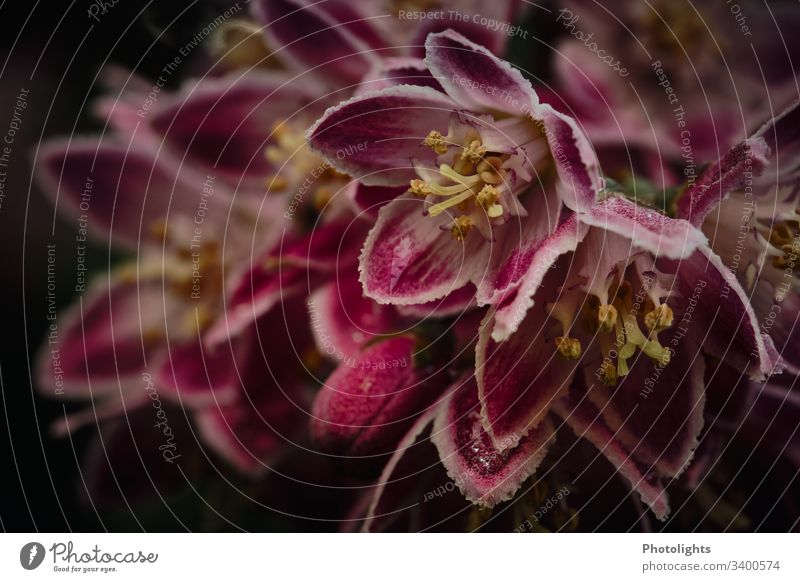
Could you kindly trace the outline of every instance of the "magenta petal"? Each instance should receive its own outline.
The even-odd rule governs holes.
[[[658,257],[677,259],[689,257],[698,248],[705,245],[706,239],[702,232],[694,227],[687,221],[672,219],[654,210],[637,204],[620,196],[612,196],[595,206],[590,213],[581,217],[583,221],[589,224],[618,234],[632,241],[632,245],[649,252]]]
[[[378,220],[368,235],[360,259],[360,278],[365,294],[379,302],[400,305],[427,303],[444,297],[469,282],[480,280],[486,269],[486,241],[476,233],[472,233],[462,242],[455,239],[448,230],[439,229],[450,220],[444,213],[436,217],[423,216],[423,202],[418,198],[408,196],[396,199],[381,209]]]
[[[576,120],[557,111],[547,104],[542,104],[534,110],[533,115],[542,122],[559,178],[558,192],[567,207],[577,212],[588,212],[595,203],[603,186],[603,182],[597,157],[586,135]]]
[[[297,359],[312,346],[303,301],[297,298],[282,303],[282,308],[265,315],[233,346],[225,345],[218,348],[228,350],[235,349],[237,364],[235,372],[237,393],[233,401],[218,405],[211,405],[194,413],[194,418],[204,444],[239,470],[250,473],[261,472],[268,467],[271,460],[297,438],[304,425],[308,404],[303,388],[309,380],[305,374],[302,362]]]
[[[772,153],[771,163],[769,169],[765,170],[763,179],[773,183],[785,181],[787,178],[793,180],[797,178],[798,168],[791,160],[796,160],[800,149],[800,100],[795,100],[792,104],[758,130],[753,137],[763,139]]]
[[[537,305],[530,309],[519,331],[503,342],[497,343],[490,337],[492,318],[491,311],[481,324],[479,339],[476,348],[476,373],[483,425],[497,449],[503,451],[517,445],[523,437],[536,428],[546,417],[554,401],[567,389],[578,364],[576,360],[565,360],[559,356],[549,333],[548,316],[543,305]]]
[[[147,339],[149,333],[158,330],[163,331],[163,314],[160,284],[137,286],[135,282],[112,280],[110,285],[107,280],[95,283],[88,291],[85,297],[59,316],[53,342],[45,343],[38,356],[37,371],[38,385],[42,391],[50,395],[56,394],[66,398],[94,398],[123,391],[126,387],[141,388],[141,374],[150,367],[159,365],[164,346],[160,340],[154,342]]]
[[[365,185],[360,182],[355,182],[346,189],[346,194],[355,207],[357,212],[365,214],[371,218],[376,218],[380,209],[391,201],[405,193],[408,189],[407,185],[391,187],[385,186],[369,186]]]
[[[355,92],[356,95],[362,95],[366,93],[400,85],[408,85],[423,86],[442,91],[441,85],[433,76],[422,59],[407,57],[399,57],[382,60],[359,85]]]
[[[430,34],[426,41],[426,52],[425,61],[432,73],[447,93],[463,108],[478,112],[483,111],[495,111],[517,116],[529,115],[533,109],[539,105],[537,97],[530,84],[519,71],[495,56],[485,48],[472,42],[453,30],[448,30],[440,33]]]
[[[576,435],[591,442],[631,484],[634,491],[638,492],[643,502],[647,504],[659,520],[665,520],[670,512],[666,491],[657,478],[640,467],[629,452],[619,443],[614,433],[603,423],[601,414],[588,402],[584,400],[579,402],[571,399],[556,403],[554,409],[574,431]]]
[[[771,315],[775,302],[773,289],[771,285],[764,285],[755,289],[751,298],[755,312],[762,317],[761,321],[770,321],[769,336],[780,359],[781,365],[785,367],[787,372],[794,375],[800,375],[800,297],[795,293],[788,293],[780,304],[780,310],[775,317]]]
[[[428,318],[434,318],[451,317],[455,315],[463,314],[476,306],[475,297],[475,288],[473,284],[468,284],[453,291],[441,299],[419,304],[398,306],[397,310],[402,315],[421,319]]]
[[[412,157],[431,166],[436,154],[421,144],[432,129],[447,133],[450,117],[456,106],[446,95],[432,88],[402,85],[354,97],[328,110],[308,132],[312,148],[330,161],[339,170],[357,178],[367,185],[400,186],[417,176],[411,164]]]
[[[198,336],[181,344],[171,346],[166,360],[162,366],[159,375],[160,382],[171,397],[187,406],[219,406],[230,402],[235,395],[238,385],[236,364],[231,346],[221,345],[213,349],[204,346]]]
[[[709,167],[698,180],[683,192],[677,202],[677,215],[689,221],[696,226],[701,225],[706,216],[732,191],[759,176],[769,163],[770,149],[763,138],[751,138],[735,146],[718,162]]]
[[[521,245],[514,250],[489,279],[492,283],[491,286],[479,288],[479,301],[496,305],[491,332],[492,338],[496,341],[503,341],[516,331],[530,308],[534,303],[534,297],[546,275],[560,256],[576,249],[585,236],[588,229],[575,215],[571,215],[559,225],[555,231],[544,239],[531,238],[521,241]]]
[[[366,344],[385,334],[392,333],[400,322],[398,314],[393,307],[381,305],[363,295],[361,286],[354,272],[338,278],[333,282],[317,289],[310,297],[308,302],[311,324],[318,351],[323,355],[339,361],[355,361],[357,355]]]
[[[677,275],[677,289],[681,296],[675,300],[678,307],[674,312],[683,314],[677,324],[685,328],[709,354],[725,361],[736,369],[746,371],[754,379],[762,379],[776,370],[774,347],[768,337],[762,335],[757,319],[746,293],[718,256],[708,249],[700,246],[690,257],[679,262],[662,260],[657,263],[659,270]]]
[[[489,507],[510,499],[528,477],[533,475],[546,454],[554,437],[553,429],[549,421],[540,422],[538,428],[528,433],[515,447],[500,451],[494,446],[490,437],[483,429],[476,384],[471,379],[450,395],[440,408],[435,420],[431,439],[437,447],[442,461],[449,475],[469,501]]]
[[[303,115],[313,118],[321,107],[313,108],[313,92],[308,85],[287,75],[270,72],[251,72],[244,75],[237,73],[218,78],[206,78],[170,97],[154,111],[148,121],[179,160],[184,158],[203,167],[211,174],[220,175],[237,184],[242,180],[257,181],[260,187],[265,177],[272,170],[263,153],[267,145],[275,123]]]
[[[427,378],[416,370],[414,359],[416,339],[410,336],[401,336],[377,342],[368,347],[354,359],[342,362],[328,379],[314,401],[311,425],[312,436],[321,448],[330,453],[354,455],[371,455],[391,452],[419,413],[437,397],[442,387],[437,378]]]
[[[363,224],[343,219],[322,224],[311,232],[303,235],[286,234],[273,248],[251,262],[250,268],[236,276],[226,296],[224,316],[216,321],[205,338],[211,346],[240,333],[262,315],[284,299],[320,282],[322,276],[335,271],[340,264],[349,269],[354,262],[364,236]]]
[[[299,0],[256,0],[251,7],[256,19],[265,25],[263,30],[268,44],[276,50],[278,58],[292,65],[299,71],[313,70],[315,74],[329,79],[332,84],[339,85],[343,82],[358,83],[382,53],[375,51],[388,45],[379,33],[376,25],[352,3],[340,0],[310,3]]]
[[[137,248],[140,242],[153,241],[150,228],[168,223],[169,217],[194,217],[198,211],[199,198],[197,192],[202,188],[205,177],[192,177],[191,172],[183,170],[179,179],[175,167],[164,158],[156,158],[151,150],[135,144],[128,145],[90,140],[49,142],[41,148],[37,161],[37,175],[45,192],[77,219],[84,217],[88,232],[106,244],[122,244]],[[227,216],[229,197],[220,187],[207,202],[206,222],[221,221]]]
[[[692,459],[704,421],[704,357],[693,342],[674,333],[663,332],[658,336],[662,344],[673,348],[672,360],[663,368],[639,352],[630,363],[630,373],[619,379],[616,387],[606,387],[592,377],[592,371],[587,371],[587,385],[595,384],[589,388],[588,397],[601,411],[606,424],[615,434],[615,438],[643,465],[649,467],[665,477],[676,477],[684,471]]]

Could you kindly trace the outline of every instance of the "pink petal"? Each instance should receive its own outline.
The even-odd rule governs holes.
[[[436,155],[431,149],[423,146],[422,142],[432,129],[437,129],[444,133],[448,131],[450,116],[457,106],[446,95],[429,87],[421,87],[402,85],[360,95],[329,109],[325,113],[308,132],[312,148],[332,163],[339,170],[357,178],[367,185],[398,186],[405,185],[416,176],[410,160],[415,157],[430,166]]]
[[[496,305],[491,332],[494,341],[503,341],[517,330],[529,309],[534,305],[534,298],[545,277],[555,265],[557,258],[569,252],[574,251],[585,236],[588,229],[575,215],[571,215],[560,224],[553,233],[542,239],[532,237],[522,241],[520,245],[496,271],[491,279],[494,283],[488,289],[492,293],[482,301]]]
[[[44,393],[69,398],[96,398],[106,395],[116,395],[127,389],[141,388],[141,374],[148,369],[148,365],[157,367],[161,353],[165,346],[161,340],[154,341],[147,339],[150,332],[164,333],[161,284],[143,284],[140,288],[135,282],[99,280],[91,286],[84,297],[59,316],[57,322],[49,330],[48,339],[39,352],[37,364],[37,384]]]
[[[416,417],[442,392],[442,378],[428,377],[416,367],[414,359],[416,340],[413,336],[399,336],[378,342],[368,347],[353,360],[343,362],[328,379],[314,401],[311,434],[320,447],[327,452],[359,456],[381,454],[393,451]]]
[[[430,72],[422,59],[407,57],[396,57],[382,60],[361,82],[356,90],[354,95],[362,95],[366,93],[400,85],[408,85],[423,86],[442,91],[441,86]]]
[[[314,288],[329,274],[336,271],[340,264],[346,269],[354,268],[355,259],[364,237],[364,224],[344,218],[321,224],[307,234],[286,233],[278,243],[257,259],[251,261],[249,268],[236,277],[226,295],[224,316],[216,321],[205,337],[210,346],[239,334],[258,318],[284,299],[309,288]]]
[[[324,2],[309,3],[301,0],[258,0],[252,3],[252,11],[256,20],[264,24],[264,32],[268,45],[274,48],[279,59],[290,64],[297,72],[312,70],[315,74],[327,79],[334,85],[345,83],[358,83],[373,63],[386,53],[379,50],[389,45],[382,37],[374,20],[358,6],[341,0],[328,0]]]
[[[545,455],[554,437],[553,428],[548,421],[542,422],[537,429],[531,432],[514,447],[501,452],[495,448],[490,437],[483,429],[475,381],[469,381],[449,396],[440,408],[435,420],[431,439],[437,447],[442,461],[450,476],[468,500],[488,507],[492,507],[511,498],[524,481],[535,472]]]
[[[381,305],[363,296],[361,285],[354,273],[340,277],[333,282],[319,288],[310,296],[308,301],[311,324],[318,351],[336,361],[354,361],[363,347],[383,335],[391,333],[401,327],[400,318],[393,307]]]
[[[585,133],[576,120],[557,111],[547,104],[542,104],[534,110],[533,116],[542,122],[559,178],[558,192],[567,207],[577,212],[587,212],[597,200],[600,192],[604,188],[597,157]]]
[[[308,403],[303,389],[310,381],[304,363],[298,359],[313,346],[306,318],[304,303],[299,297],[283,302],[282,308],[264,316],[239,339],[236,346],[220,346],[220,349],[236,349],[237,356],[236,375],[237,394],[235,400],[218,406],[213,405],[195,412],[193,416],[203,443],[242,472],[262,473],[287,444],[297,438],[307,416]]]
[[[637,204],[620,196],[612,196],[596,205],[590,213],[581,217],[583,221],[591,225],[616,233],[632,241],[632,245],[655,255],[672,259],[688,258],[698,248],[706,245],[706,239],[702,232],[694,227],[687,221],[672,219],[654,210]]]
[[[529,310],[519,331],[503,342],[497,343],[490,336],[493,314],[489,312],[481,325],[476,351],[476,374],[483,426],[497,449],[504,451],[517,445],[523,437],[538,427],[546,417],[553,403],[569,386],[578,364],[577,360],[566,360],[559,356],[550,333],[552,324],[543,304],[544,299]]]
[[[677,203],[677,215],[689,221],[696,226],[700,226],[707,215],[732,191],[759,176],[769,163],[770,149],[763,138],[751,138],[734,146],[720,161],[710,166],[695,183],[689,186],[680,196]]]
[[[463,314],[476,306],[475,299],[475,295],[476,291],[474,285],[469,284],[455,290],[441,299],[421,304],[398,306],[397,311],[405,316],[419,318],[417,319],[450,317],[456,315]]]
[[[36,171],[44,191],[77,220],[85,223],[89,234],[106,244],[123,244],[137,249],[140,243],[155,243],[150,230],[155,225],[168,224],[170,217],[196,217],[200,200],[198,193],[202,188],[206,176],[194,176],[189,169],[182,168],[179,176],[167,157],[154,157],[154,152],[134,143],[128,145],[90,140],[48,141],[39,152]],[[206,222],[222,221],[226,218],[230,197],[223,188],[217,187],[213,196],[208,198],[205,213]]]
[[[396,476],[401,463],[408,462],[409,452],[417,452],[412,450],[426,444],[425,442],[417,442],[419,438],[431,424],[438,411],[438,407],[431,407],[417,419],[403,438],[399,441],[391,458],[385,466],[378,479],[368,507],[366,517],[361,530],[367,532],[372,531],[380,519],[386,517],[387,493],[388,486],[404,482],[417,476],[413,471],[410,475]]]
[[[529,82],[525,80],[521,73],[506,62],[496,57],[485,48],[469,40],[455,31],[449,30],[439,33],[431,34],[427,37],[425,62],[433,75],[439,82],[447,94],[462,107],[475,112],[494,111],[506,113],[515,116],[522,116],[528,114],[539,105],[538,99]]]
[[[774,372],[777,364],[774,357],[774,347],[769,339],[762,335],[758,321],[745,291],[717,255],[707,248],[699,247],[689,258],[681,261],[660,261],[656,264],[661,272],[676,273],[676,287],[680,294],[679,305],[675,313],[682,313],[680,324],[703,345],[703,349],[715,357],[724,360],[738,370],[745,370],[754,379],[760,379]],[[690,315],[685,314],[691,308]]]
[[[162,366],[158,376],[160,383],[170,397],[187,406],[217,406],[230,402],[235,396],[238,386],[238,380],[236,376],[236,363],[232,347],[223,344],[212,349],[203,345],[200,338],[196,337],[181,344],[170,346],[167,358]]]
[[[200,166],[213,175],[219,175],[236,184],[244,179],[261,187],[265,176],[274,171],[266,159],[264,151],[270,140],[274,123],[301,116],[312,119],[320,113],[320,105],[314,105],[314,93],[308,84],[284,74],[253,71],[246,74],[234,73],[219,78],[207,77],[164,99],[146,120],[179,160],[185,159]]]
[[[456,240],[449,231],[440,229],[450,220],[445,212],[434,218],[423,214],[423,201],[410,195],[396,199],[381,209],[378,220],[368,235],[360,259],[360,278],[365,294],[379,302],[403,305],[425,303],[439,299],[464,286],[468,281],[479,281],[486,269],[486,241],[477,233],[470,233],[463,242]]]

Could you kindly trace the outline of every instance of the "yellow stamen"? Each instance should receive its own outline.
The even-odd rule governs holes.
[[[452,181],[467,187],[476,186],[480,181],[478,176],[471,175],[466,175],[456,172],[453,168],[446,164],[441,164],[439,170],[442,175],[448,178]]]
[[[281,192],[285,190],[288,186],[288,180],[282,176],[277,175],[267,179],[266,183],[268,192]]]
[[[422,180],[418,179],[412,179],[410,182],[410,192],[415,195],[424,197],[432,193],[427,183]]]
[[[566,336],[558,336],[555,340],[556,345],[559,355],[566,359],[578,359],[582,352],[581,342],[577,339]]]
[[[487,209],[497,204],[499,200],[499,195],[496,189],[490,185],[485,185],[476,196],[477,203],[485,209]]]
[[[334,191],[330,188],[325,186],[321,186],[316,189],[314,196],[313,203],[315,211],[319,212],[323,211],[328,205],[334,196]]]
[[[600,365],[600,377],[604,385],[609,386],[615,386],[618,378],[617,372],[613,364],[609,358],[605,358]]]
[[[492,205],[487,211],[487,215],[491,218],[497,218],[503,215],[504,211],[503,207],[499,204]]]
[[[473,226],[471,220],[468,216],[458,216],[453,222],[451,228],[451,232],[455,239],[459,241],[463,241]]]
[[[669,306],[663,303],[646,314],[644,318],[647,328],[651,331],[657,331],[668,328],[672,325],[674,317],[673,312]]]
[[[472,190],[466,190],[459,194],[451,197],[445,201],[435,204],[430,206],[428,210],[430,216],[437,216],[447,209],[458,205],[474,196]]]
[[[612,305],[609,304],[599,305],[597,313],[598,322],[603,329],[610,332],[616,325],[618,317],[617,309]]]
[[[482,145],[481,141],[478,139],[473,139],[466,147],[465,145],[461,154],[461,158],[476,163],[480,161],[487,152],[486,147]]]
[[[432,130],[428,135],[423,142],[424,145],[432,149],[436,154],[444,154],[447,152],[448,146],[444,137],[439,131]]]
[[[150,233],[152,237],[159,241],[165,241],[167,238],[167,226],[166,222],[162,221],[154,222],[150,227]]]

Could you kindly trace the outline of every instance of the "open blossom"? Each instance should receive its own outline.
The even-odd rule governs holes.
[[[555,428],[562,422],[595,445],[631,484],[660,519],[670,512],[663,481],[678,477],[690,464],[703,424],[705,354],[722,360],[758,379],[774,371],[775,355],[769,339],[762,335],[744,291],[736,285],[727,299],[720,303],[720,292],[729,284],[721,260],[705,247],[705,236],[686,221],[672,219],[613,195],[580,217],[581,241],[573,252],[554,255],[555,268],[542,271],[535,302],[524,311],[523,321],[511,335],[495,341],[492,335],[505,316],[503,304],[491,309],[481,325],[473,379],[471,372],[449,392],[447,400],[418,422],[433,422],[431,437],[451,478],[472,502],[491,507],[512,497],[524,480],[536,472],[555,436]]]
[[[425,64],[443,91],[427,86],[401,85],[359,95],[331,109],[308,131],[312,147],[330,160],[340,170],[356,177],[366,186],[403,187],[408,190],[382,207],[359,260],[365,295],[383,303],[405,304],[422,303],[438,299],[471,282],[477,287],[479,303],[486,303],[530,264],[543,238],[556,230],[569,212],[584,212],[594,203],[602,184],[593,150],[574,120],[541,103],[528,82],[514,68],[457,33],[448,31],[427,36]],[[365,149],[343,159],[336,159],[335,152],[353,143],[365,143]]]

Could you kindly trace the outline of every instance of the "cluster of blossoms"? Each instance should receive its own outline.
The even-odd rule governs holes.
[[[569,40],[563,51],[576,57],[559,74],[562,99],[533,83],[502,58],[504,35],[462,17],[408,23],[391,18],[396,3],[253,1],[253,20],[225,31],[220,61],[231,70],[204,77],[140,110],[149,90],[146,80],[115,75],[121,94],[99,102],[110,135],[49,143],[38,156],[40,181],[59,206],[84,220],[99,241],[131,250],[131,261],[109,271],[63,319],[58,375],[49,350],[39,359],[42,390],[92,400],[92,408],[64,418],[60,431],[128,412],[153,398],[142,386],[142,374],[151,374],[163,398],[187,411],[202,442],[227,462],[250,474],[271,466],[292,441],[343,461],[331,469],[378,478],[354,509],[366,529],[377,529],[404,504],[396,489],[410,489],[416,474],[403,468],[431,442],[446,473],[470,503],[488,509],[510,500],[536,475],[567,430],[592,444],[659,520],[670,514],[666,485],[680,477],[695,483],[718,452],[716,401],[734,393],[723,377],[736,376],[742,391],[776,389],[800,371],[795,326],[798,309],[798,108],[791,103],[740,143],[730,137],[694,151],[708,167],[684,183],[668,171],[681,161],[681,138],[628,117],[635,111],[607,77],[595,55]],[[661,211],[609,177],[634,167],[651,181],[680,187],[674,205]],[[454,8],[508,23],[516,19],[516,2],[460,3]],[[88,176],[94,183],[90,209],[80,206]],[[660,32],[641,15],[625,13],[646,32]],[[263,46],[236,37],[243,29],[264,37]],[[636,151],[620,164],[620,145]],[[582,2],[572,2],[569,14],[583,14]],[[700,134],[706,118],[687,125]]]

